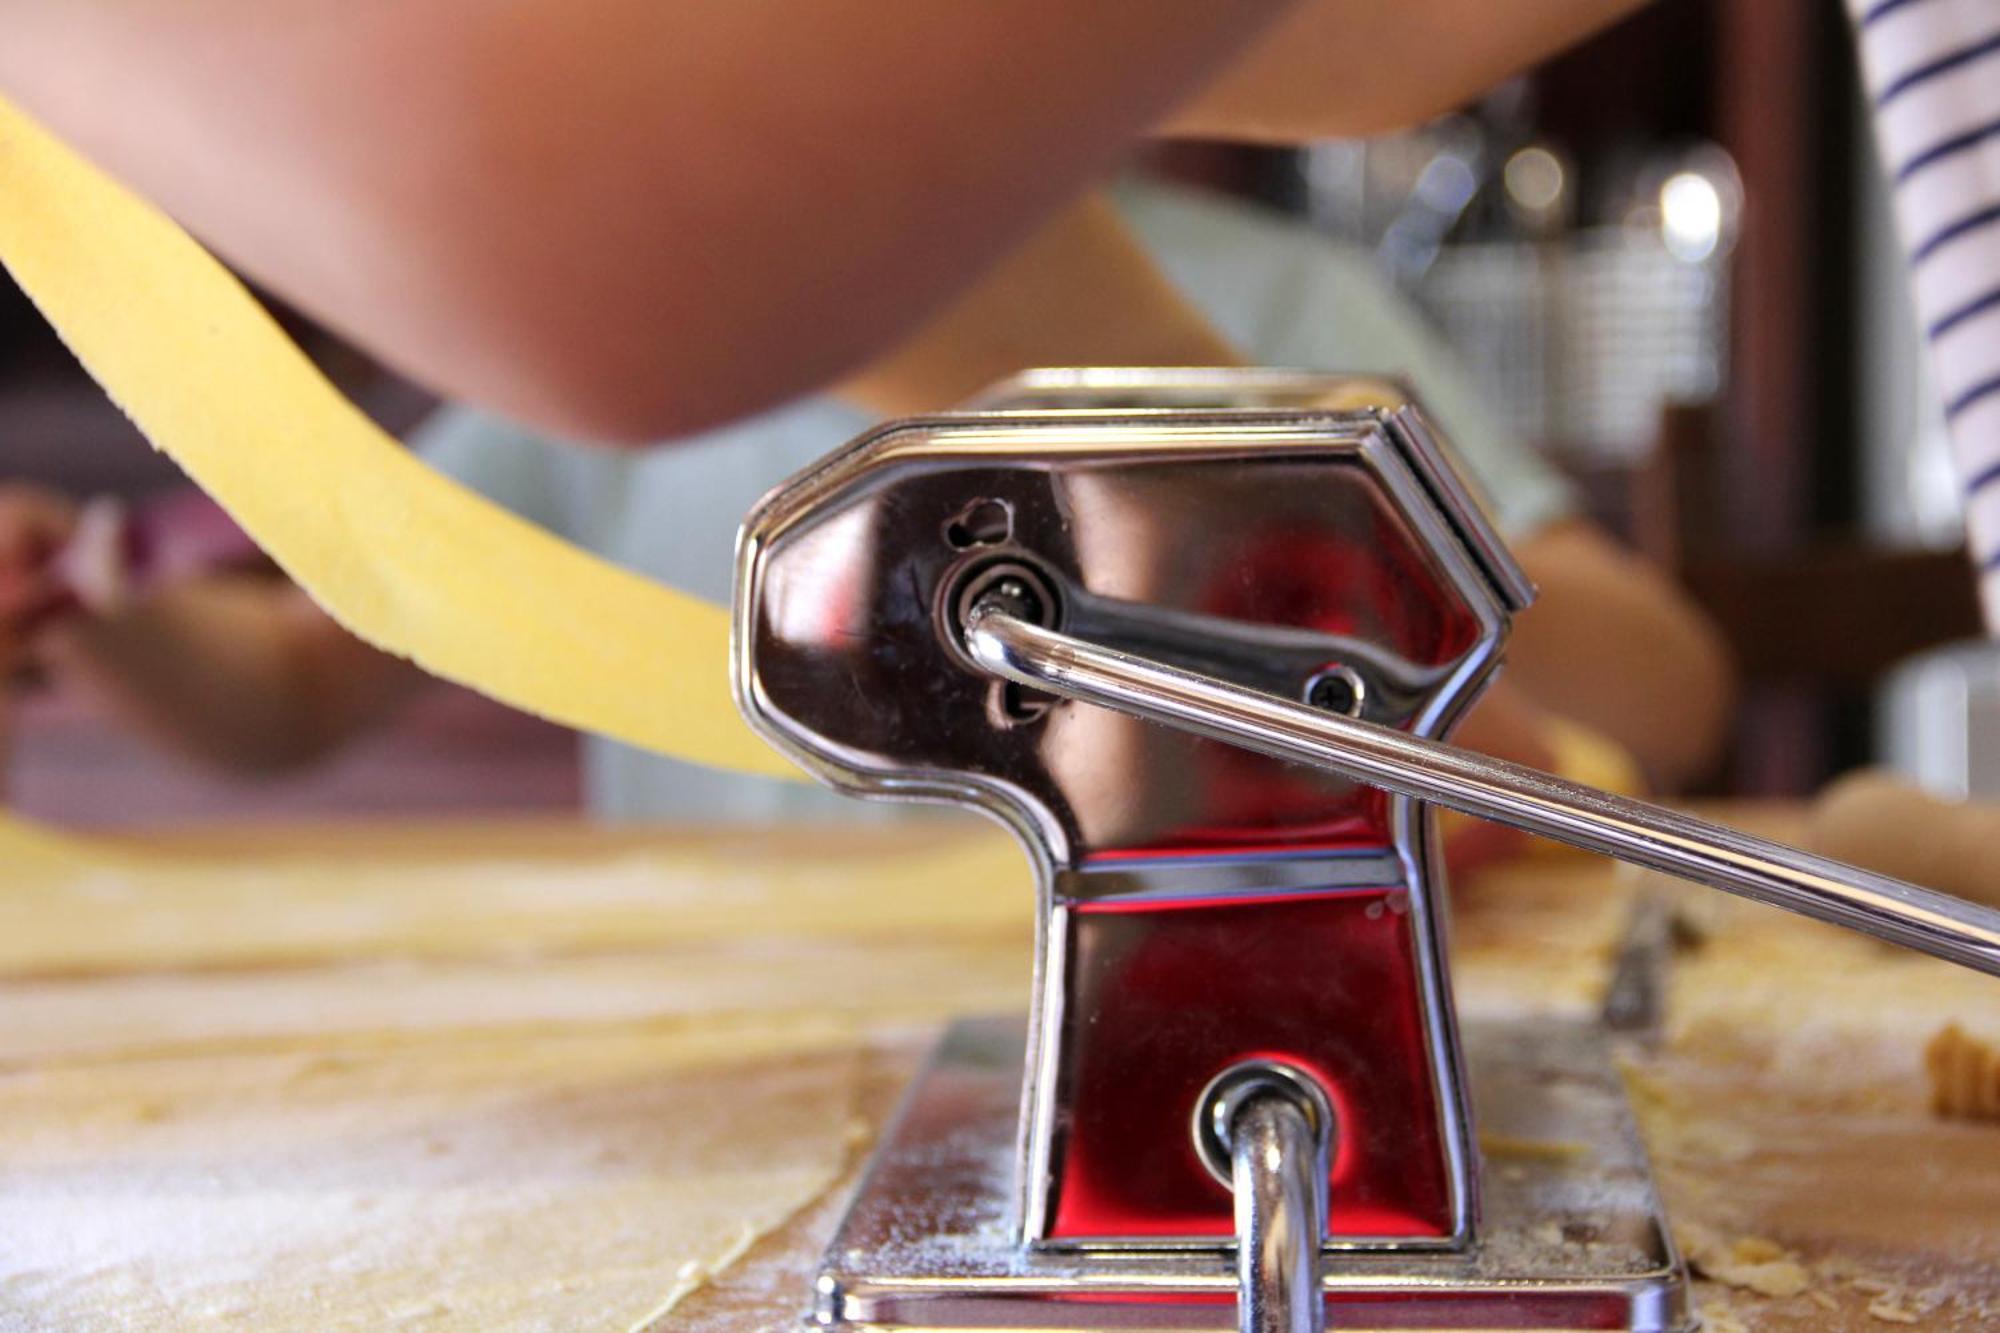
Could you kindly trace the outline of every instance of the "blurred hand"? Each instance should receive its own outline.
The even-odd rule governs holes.
[[[1515,683],[1503,676],[1488,687],[1449,738],[1451,743],[1490,756],[1544,769],[1550,769],[1557,760],[1548,737],[1548,712]]]
[[[1448,740],[1457,746],[1547,771],[1556,767],[1556,757],[1548,740],[1547,713],[1520,688],[1503,677],[1488,688]],[[1503,825],[1449,811],[1439,812],[1445,862],[1456,883],[1483,865],[1521,855],[1532,843],[1528,835]]]
[[[2000,845],[2000,802],[1992,799],[1943,799],[1890,772],[1870,769],[1846,775],[1823,791],[1808,814],[1803,845],[1824,855],[1984,904],[2000,906],[2000,862],[1996,862],[1995,848]]]
[[[24,666],[35,632],[69,598],[52,565],[76,529],[78,505],[67,497],[45,488],[23,483],[0,483],[0,675],[10,679]]]
[[[1633,756],[1613,739],[1577,721],[1544,708],[1520,686],[1502,681],[1490,689],[1450,740],[1465,748],[1531,767],[1618,795],[1645,796],[1650,792],[1646,779]],[[1463,875],[1495,861],[1511,859],[1532,852],[1541,856],[1588,856],[1563,844],[1541,840],[1507,827],[1446,810],[1439,817],[1447,863],[1454,874]]]

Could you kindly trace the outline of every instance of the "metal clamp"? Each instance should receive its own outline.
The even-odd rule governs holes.
[[[962,624],[966,652],[986,670],[1007,680],[1224,741],[1274,757],[1327,769],[1364,782],[1845,927],[2000,977],[2000,912],[1660,807],[1568,781],[1535,769],[1326,711],[1110,648],[1031,623],[998,587],[969,608]]]

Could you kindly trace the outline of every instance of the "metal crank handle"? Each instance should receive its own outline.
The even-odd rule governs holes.
[[[1325,1333],[1321,1240],[1326,1228],[1329,1149],[1324,1134],[1314,1126],[1305,1109],[1283,1093],[1266,1093],[1246,1099],[1229,1126],[1233,1191],[1239,1253],[1239,1333]]]
[[[979,599],[963,616],[964,645],[973,659],[995,675],[1053,694],[1109,708],[1420,799],[1846,927],[2000,977],[2000,913],[1941,893],[1720,826],[1678,811],[1604,792],[1532,768],[1332,713],[1093,643],[1030,622],[1036,607],[1003,587]]]

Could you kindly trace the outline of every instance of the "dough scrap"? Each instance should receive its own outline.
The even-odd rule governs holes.
[[[1590,1155],[1593,1151],[1589,1144],[1574,1140],[1547,1140],[1526,1138],[1483,1130],[1477,1135],[1480,1151],[1489,1158],[1505,1158],[1517,1160],[1560,1162],[1573,1160]]]
[[[1970,1034],[1956,1023],[1950,1023],[1936,1033],[1924,1047],[1924,1062],[1930,1085],[1930,1108],[1935,1115],[1947,1119],[2000,1121],[2000,1051],[1992,1043]]]
[[[1813,1278],[1804,1266],[1779,1244],[1759,1236],[1742,1236],[1732,1241],[1699,1224],[1676,1225],[1676,1239],[1691,1267],[1701,1276],[1773,1299],[1786,1299],[1806,1292],[1813,1287]]]
[[[0,100],[0,260],[114,401],[344,627],[375,646],[520,709],[694,762],[775,777],[801,776],[742,723],[729,697],[729,612],[625,571],[513,515],[434,471],[385,434],[332,387],[241,284],[177,225]]]

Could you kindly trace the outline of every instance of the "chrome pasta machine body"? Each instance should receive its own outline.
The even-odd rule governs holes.
[[[1593,1024],[1552,1020],[1461,1023],[1452,1005],[1434,804],[1452,806],[1846,924],[1994,971],[2000,944],[1992,913],[1438,742],[1496,671],[1510,621],[1533,592],[1406,391],[1382,380],[1262,370],[1033,371],[962,412],[883,425],[774,492],[749,516],[739,545],[734,676],[740,706],[759,732],[829,784],[863,796],[955,802],[988,812],[1016,832],[1038,872],[1038,953],[1027,1021],[965,1021],[949,1031],[888,1131],[818,1274],[810,1321],[852,1329],[1687,1328],[1687,1290],[1615,1072]],[[1485,1170],[1474,1124],[1501,1135],[1584,1146]]]

